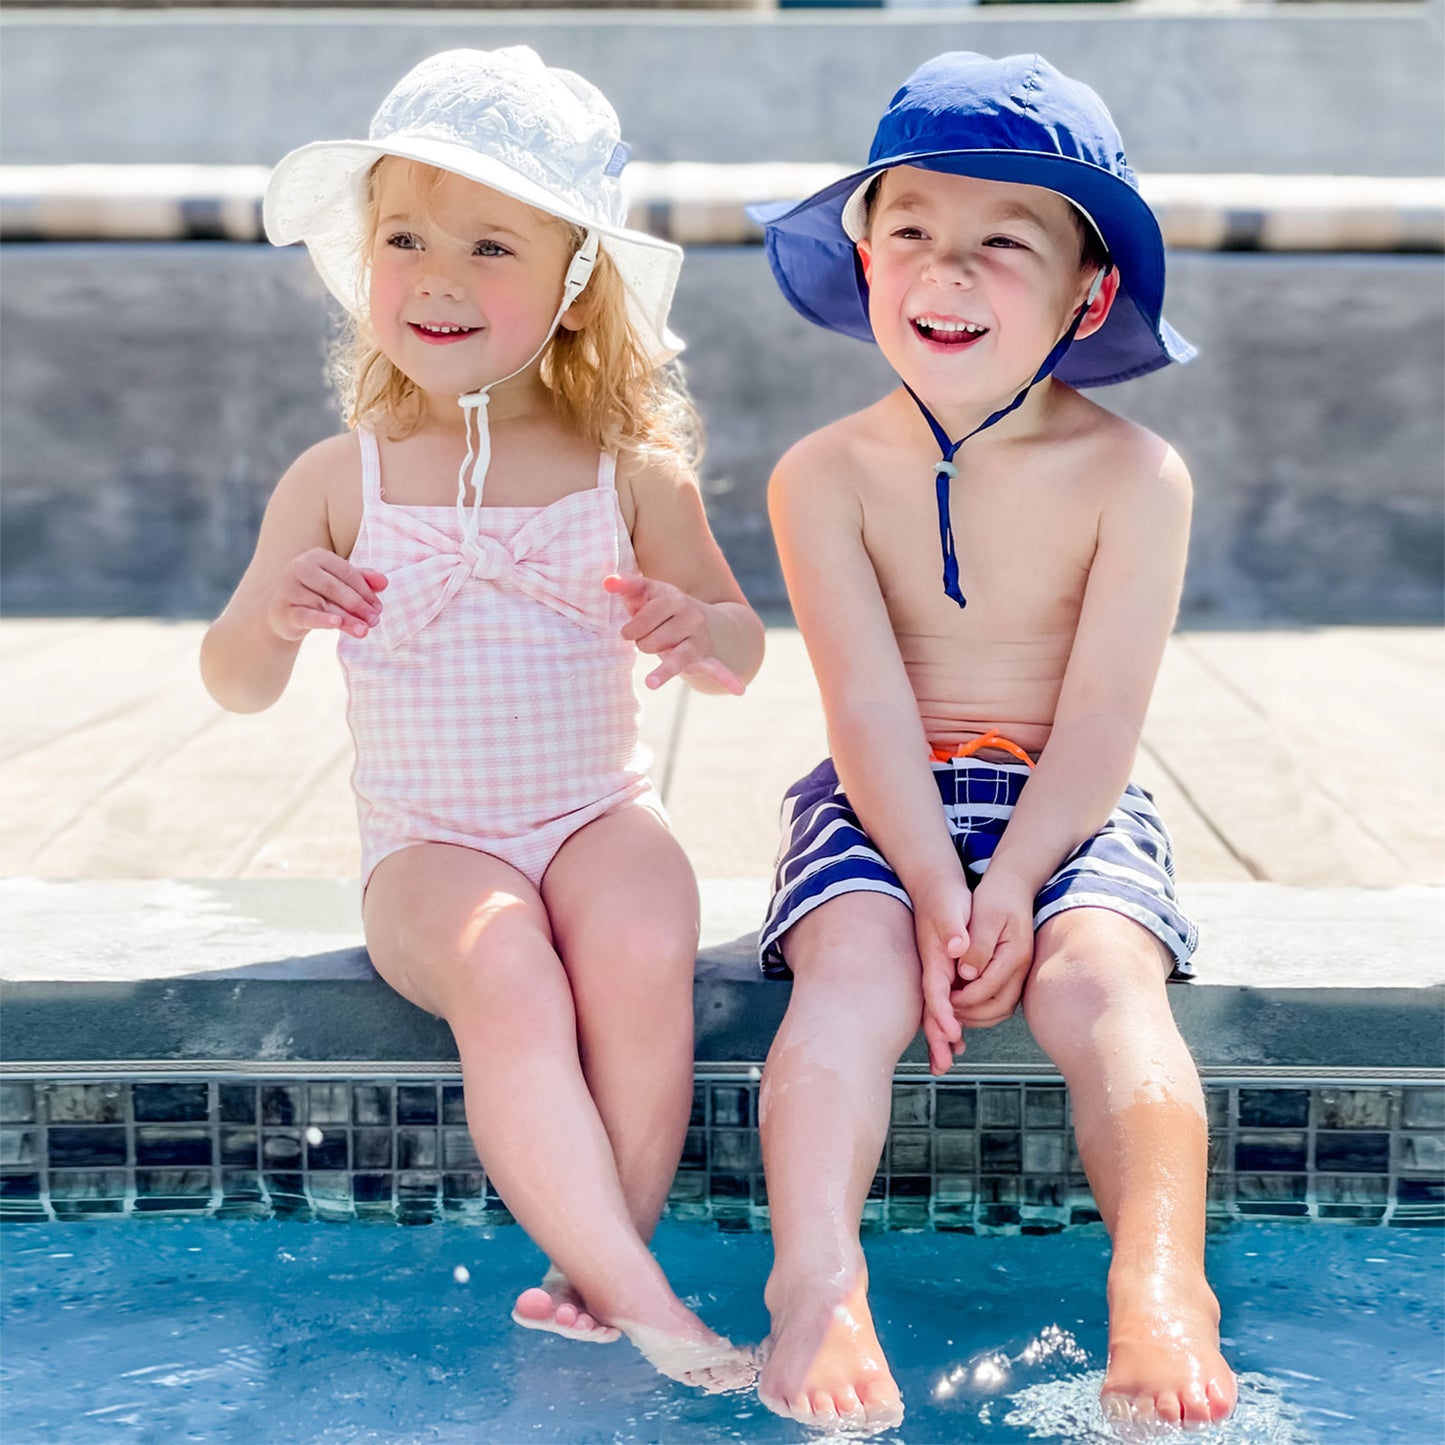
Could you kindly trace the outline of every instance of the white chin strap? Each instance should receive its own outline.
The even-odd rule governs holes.
[[[475,540],[479,527],[483,487],[491,456],[489,428],[486,411],[492,389],[518,375],[533,364],[550,343],[564,314],[585,288],[595,265],[600,239],[596,231],[589,230],[565,273],[561,303],[541,343],[531,357],[511,373],[459,398],[458,403],[463,410],[466,427],[467,452],[459,471],[456,505],[465,540]],[[466,502],[466,492],[469,482],[473,493],[470,508]],[[477,434],[474,446],[472,435],[474,417]]]

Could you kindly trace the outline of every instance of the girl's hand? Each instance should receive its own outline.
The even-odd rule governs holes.
[[[374,570],[359,568],[325,548],[313,548],[293,558],[277,580],[266,609],[266,620],[278,637],[287,642],[300,642],[311,629],[339,629],[362,638],[379,621],[381,605],[377,594],[387,586],[387,576]]]
[[[708,605],[673,585],[636,574],[607,576],[602,583],[608,592],[621,597],[631,616],[621,630],[621,636],[636,643],[640,651],[660,657],[660,665],[646,677],[646,685],[654,690],[678,674],[706,677],[737,696],[746,690],[735,674],[714,656]]]
[[[923,1029],[929,1052],[931,1073],[942,1075],[964,1050],[963,1029],[949,997],[958,982],[958,968],[969,947],[972,900],[966,881],[961,876],[913,898],[915,936],[921,964],[924,1000]]]
[[[1001,870],[988,869],[974,892],[971,937],[958,971],[963,982],[951,995],[951,1009],[961,1025],[970,1028],[991,1027],[1011,1017],[1019,1002],[1034,954],[1033,898],[1024,882]]]

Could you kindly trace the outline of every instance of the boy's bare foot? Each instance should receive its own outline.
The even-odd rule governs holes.
[[[663,1327],[619,1320],[619,1326],[642,1355],[664,1376],[710,1393],[728,1393],[750,1388],[757,1379],[757,1366],[752,1354],[709,1330],[685,1309],[676,1320]]]
[[[580,1296],[562,1272],[554,1266],[548,1269],[539,1287],[528,1289],[519,1296],[512,1312],[512,1319],[522,1327],[550,1332],[580,1342],[607,1343],[618,1339],[621,1333],[617,1328],[600,1322],[588,1312]]]
[[[897,1426],[903,1418],[902,1398],[885,1360],[867,1304],[866,1272],[860,1268],[851,1285],[834,1278],[787,1285],[770,1279],[765,1297],[772,1317],[772,1331],[764,1346],[759,1395],[763,1404],[776,1413],[813,1426],[838,1426],[876,1430]]]
[[[1202,1274],[1182,1278],[1174,1273],[1133,1273],[1111,1269],[1109,1280],[1109,1362],[1100,1396],[1105,1415],[1124,1439],[1137,1439],[1183,1427],[1199,1427],[1225,1419],[1234,1409],[1237,1391],[1234,1375],[1219,1352],[1219,1307]]]

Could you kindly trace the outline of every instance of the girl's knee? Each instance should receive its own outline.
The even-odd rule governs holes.
[[[601,934],[574,940],[562,949],[562,958],[578,1002],[583,1009],[602,1001],[610,1011],[631,1009],[638,1014],[637,1024],[644,1028],[648,1016],[671,1002],[690,1009],[698,939],[696,924],[660,918],[637,917]]]
[[[451,940],[437,951],[435,992],[443,1004],[442,1012],[458,1039],[524,1041],[560,1031],[570,1035],[575,1031],[573,1001],[566,976],[548,940],[534,928],[498,929],[480,938]]]

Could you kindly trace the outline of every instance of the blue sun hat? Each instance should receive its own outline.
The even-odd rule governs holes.
[[[998,421],[1023,402],[1032,386],[1052,373],[1071,386],[1088,387],[1124,381],[1193,357],[1197,352],[1162,316],[1165,269],[1163,238],[1157,220],[1141,195],[1110,113],[1092,88],[1065,76],[1038,54],[995,59],[968,52],[949,52],[923,63],[895,94],[875,133],[868,165],[802,201],[749,207],[749,214],[765,228],[765,249],[773,275],[790,305],[813,324],[871,342],[866,286],[855,246],[866,226],[865,195],[874,179],[889,168],[910,166],[980,179],[1039,186],[1068,199],[1096,229],[1119,275],[1119,286],[1111,311],[1099,331],[1075,342],[1087,303],[1014,402],[987,418],[969,437]],[[952,442],[920,399],[915,397],[944,454],[936,469],[946,592],[962,607],[948,506],[948,482],[957,473],[952,459],[967,437]],[[1105,273],[1101,272],[1089,297],[1091,304]]]
[[[1065,76],[1038,54],[997,59],[967,52],[950,52],[923,63],[898,90],[878,126],[866,166],[804,200],[751,207],[751,215],[765,225],[765,247],[775,279],[793,308],[813,323],[865,341],[871,340],[865,287],[860,289],[854,243],[862,233],[862,192],[883,171],[904,165],[982,179],[1040,186],[1066,197],[1094,224],[1120,274],[1120,288],[1110,315],[1099,331],[1073,346],[1055,370],[1059,379],[1079,388],[1120,382],[1193,357],[1196,351],[1161,316],[1165,276],[1164,245],[1158,222],[1140,193],[1120,136],[1102,99],[1088,86]]]

